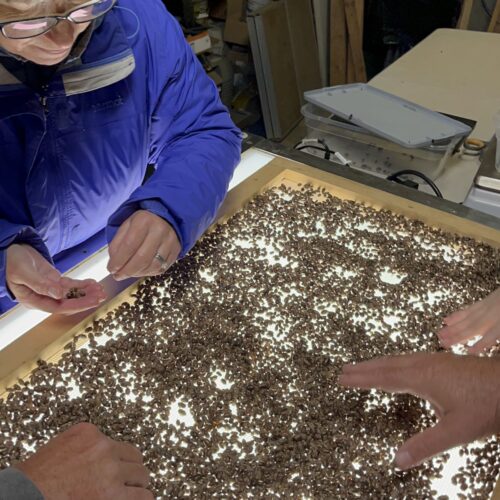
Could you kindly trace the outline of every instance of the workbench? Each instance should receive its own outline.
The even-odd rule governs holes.
[[[371,80],[370,85],[436,111],[471,119],[477,122],[471,136],[487,142],[491,139],[495,131],[493,117],[500,108],[500,34],[450,29],[439,29]],[[471,187],[479,167],[479,160],[462,160],[458,154],[448,161],[443,174],[435,181],[446,199],[459,203],[464,201]]]

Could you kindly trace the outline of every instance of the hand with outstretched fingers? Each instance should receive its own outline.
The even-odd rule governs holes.
[[[492,357],[460,356],[449,353],[420,353],[404,355],[384,357],[352,365],[345,365],[339,379],[339,384],[347,387],[363,389],[377,389],[392,393],[409,393],[427,400],[435,411],[439,422],[434,426],[412,437],[401,446],[396,455],[396,465],[403,470],[411,468],[434,456],[454,447],[498,433],[500,429],[500,358]]]
[[[105,300],[106,296],[101,285],[92,279],[78,280],[62,276],[60,272],[45,259],[39,252],[29,245],[19,244],[14,244],[7,248],[6,271],[6,282],[9,289],[18,302],[29,308],[42,310],[50,313],[61,314],[72,314],[90,309],[95,307]],[[77,289],[82,296],[77,298],[67,298],[67,294],[73,289]]]
[[[457,344],[463,344],[477,336],[481,337],[474,345],[468,348],[468,352],[472,354],[479,354],[496,345],[500,340],[500,288],[482,300],[460,311],[453,313],[444,320],[445,326],[437,333],[442,347],[448,348]]]

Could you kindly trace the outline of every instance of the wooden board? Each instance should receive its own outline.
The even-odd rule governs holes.
[[[330,81],[331,85],[359,82],[366,82],[367,80],[363,49],[364,14],[365,6],[365,0],[330,0]]]
[[[292,37],[287,19],[286,6],[284,2],[273,2],[248,17],[252,51],[255,63],[267,137],[271,139],[282,140],[297,124],[302,119],[301,108],[301,101],[295,65],[293,57],[286,57],[285,54],[293,54]]]
[[[319,56],[318,51],[318,43],[316,38],[312,6],[310,0],[286,0],[285,4],[289,29],[292,52],[300,102],[304,105],[304,92],[320,88],[322,87]]]
[[[362,34],[360,24],[359,10],[357,6],[359,0],[344,0],[348,35],[348,44],[349,48],[348,55],[348,75],[347,77],[348,83],[366,82],[366,72],[362,42]],[[351,67],[351,71],[349,71],[349,67]]]
[[[308,183],[324,188],[341,199],[359,202],[376,209],[385,209],[423,222],[430,226],[460,235],[470,237],[488,244],[496,248],[500,248],[500,231],[437,209],[377,189],[288,159],[278,157],[269,164],[231,191],[218,214],[217,224],[224,223],[258,194],[272,187],[284,184],[298,189],[298,185]],[[84,329],[95,319],[102,317],[125,301],[131,302],[133,293],[142,280],[138,280],[125,290],[112,298],[103,306],[87,317],[80,315],[68,317],[51,317],[27,333],[15,342],[0,352],[0,398],[5,396],[5,389],[20,379],[25,379],[36,366],[37,359],[56,362],[64,351],[64,346],[74,337],[83,333]],[[112,294],[113,280],[109,278],[104,281],[108,292]],[[500,500],[500,483],[496,488],[492,500]],[[79,346],[86,341],[81,340]]]
[[[500,0],[497,0],[490,22],[488,29],[489,33],[490,32],[500,33]]]
[[[359,38],[359,42],[361,46],[361,51],[363,46],[364,32],[364,20],[365,0],[355,0],[354,5],[358,21],[358,27],[356,36]],[[362,80],[356,80],[355,61],[353,52],[350,47],[350,43],[348,43],[349,51],[348,49],[347,66],[347,83],[366,82],[367,80],[366,70],[364,70],[362,76]],[[364,67],[364,54],[362,50],[362,55],[363,65]],[[349,39],[351,35],[349,33],[348,37]]]
[[[344,0],[330,0],[330,85],[338,85],[347,83],[347,35],[345,13]]]
[[[474,0],[463,0],[460,17],[457,23],[457,29],[468,29],[470,21],[472,9],[474,4]]]

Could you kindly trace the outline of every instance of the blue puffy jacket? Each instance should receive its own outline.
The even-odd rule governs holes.
[[[14,242],[30,243],[48,259],[84,241],[104,228],[110,242],[121,223],[139,208],[146,209],[162,217],[172,225],[180,239],[183,256],[212,222],[223,199],[240,153],[240,135],[219,99],[216,87],[206,74],[184,39],[181,29],[159,0],[120,0],[93,34],[79,64],[61,68],[41,95],[31,90],[0,65],[0,312],[11,304],[5,281],[5,249]],[[154,175],[142,186],[148,163],[157,166]]]

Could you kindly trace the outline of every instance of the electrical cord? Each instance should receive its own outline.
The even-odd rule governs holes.
[[[322,147],[315,145],[306,143],[307,140],[301,141],[297,143],[294,147],[295,150],[301,151],[308,148],[324,152],[325,153],[324,158],[326,160],[330,160],[333,152],[333,155],[335,152],[331,150],[323,139],[314,139],[314,141],[324,147]]]
[[[303,145],[296,148],[294,148],[298,151],[301,151],[305,149],[311,149],[320,151],[324,153],[325,153],[324,158],[325,160],[329,160],[330,158],[330,152],[324,148],[318,147],[320,146],[310,145]]]
[[[431,188],[438,198],[444,198],[441,192],[434,182],[428,177],[424,174],[418,171],[409,169],[407,170],[402,170],[388,176],[386,180],[393,181],[397,181],[401,176],[406,175],[412,175],[420,178],[426,182]]]

